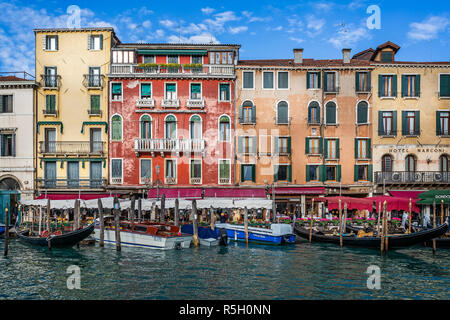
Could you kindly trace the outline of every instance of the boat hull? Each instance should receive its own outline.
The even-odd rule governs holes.
[[[190,248],[193,237],[187,234],[182,234],[181,236],[167,237],[162,237],[150,235],[120,231],[121,244],[122,246],[133,247],[139,247],[152,249],[169,250],[179,248]],[[104,232],[104,242],[106,243],[115,244],[115,230],[105,229]],[[100,229],[95,227],[94,235],[94,239],[99,242],[100,239]]]
[[[295,235],[291,233],[287,232],[280,232],[278,233],[271,229],[250,227],[248,229],[248,239],[249,243],[272,244],[272,245],[291,244],[295,243]],[[244,227],[240,225],[236,225],[230,224],[224,223],[226,224],[217,224],[216,227],[217,233],[218,235],[221,228],[226,230],[228,237],[231,241],[241,242],[245,242],[246,240]],[[290,228],[290,226],[286,225],[287,226]]]

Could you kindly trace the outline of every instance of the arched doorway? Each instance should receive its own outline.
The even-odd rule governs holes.
[[[18,202],[20,199],[20,186],[19,182],[15,179],[11,177],[4,177],[0,179],[0,222],[3,223],[5,222],[5,209],[8,208],[10,224],[14,224],[19,213],[18,210]]]

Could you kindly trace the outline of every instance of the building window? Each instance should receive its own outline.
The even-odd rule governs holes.
[[[256,120],[255,107],[251,101],[245,101],[241,107],[240,114],[240,123],[245,124],[256,123]]]
[[[102,153],[103,151],[102,133],[100,128],[91,128],[90,131],[90,151],[93,153]]]
[[[111,159],[111,175],[112,183],[122,183],[122,159]]]
[[[255,165],[253,164],[242,164],[241,167],[241,182],[248,181],[256,182],[255,181]]]
[[[114,141],[121,141],[122,139],[122,117],[119,115],[114,115],[111,119],[111,135],[112,135],[111,139]]]
[[[288,114],[289,116],[289,110],[287,102],[283,101],[282,101],[278,103],[277,108],[277,124],[289,124],[289,119]]]
[[[79,162],[77,161],[71,161],[67,163],[67,183],[68,187],[79,187]]]
[[[381,52],[381,61],[384,62],[393,62],[393,58],[394,54],[392,51],[389,51],[385,52]]]
[[[419,111],[402,111],[402,134],[406,136],[416,136],[420,135],[420,115]]]
[[[11,95],[0,95],[0,113],[12,113],[13,111],[13,96]]]
[[[229,160],[219,160],[218,167],[219,165],[219,183],[222,184],[227,184],[231,183],[231,167],[230,165],[231,161]]]
[[[368,170],[369,165],[358,165],[358,175],[357,177],[358,181],[362,181],[361,180],[365,181],[369,181]]]
[[[52,35],[48,36],[45,36],[45,50],[52,51],[57,51],[58,49],[58,36],[56,35]]]
[[[439,171],[442,172],[450,172],[450,157],[447,155],[441,155],[439,159]]]
[[[176,160],[172,159],[166,159],[166,171],[165,176],[167,184],[168,183],[174,183],[177,176],[176,167]]]
[[[177,125],[175,116],[171,115],[170,115],[166,117],[165,122],[165,138],[168,139],[176,139],[177,133]]]
[[[325,139],[325,158],[328,159],[339,159],[339,139]]]
[[[90,173],[89,182],[91,188],[101,188],[103,184],[102,171],[102,162],[100,161],[91,161],[89,165],[89,169]]]
[[[448,136],[449,134],[450,114],[450,112],[446,111],[437,111],[436,114],[436,133],[437,135]]]
[[[190,175],[191,183],[196,183],[194,184],[201,183],[202,173],[202,160],[196,159],[191,159],[190,162]]]
[[[325,78],[324,89],[325,92],[334,93],[338,91],[337,88],[337,73],[335,72],[325,72],[324,77]]]
[[[419,97],[420,95],[420,75],[402,75],[402,97]]]
[[[152,120],[150,116],[148,115],[144,115],[141,117],[140,124],[141,128],[140,129],[140,135],[141,139],[151,139],[152,137]]]
[[[256,137],[254,136],[239,136],[238,139],[238,153],[245,154],[255,154],[256,152]]]
[[[219,101],[230,101],[230,84],[226,83],[222,83],[220,84],[219,85],[219,91],[220,95],[219,97]]]
[[[99,114],[101,113],[100,108],[100,95],[91,95],[90,98],[90,114]]]
[[[337,181],[337,173],[336,171],[337,167],[335,166],[326,166],[326,180],[329,181]]]
[[[219,130],[220,132],[219,137],[219,141],[230,141],[230,120],[228,116],[221,116],[219,120]]]
[[[177,89],[176,84],[172,83],[166,83],[165,86],[165,99],[170,100],[176,100],[177,98]]]
[[[46,161],[44,167],[44,187],[47,188],[55,188],[56,186],[57,176],[56,161]]]
[[[142,62],[145,64],[146,63],[155,63],[155,56],[153,55],[144,55],[143,58]]]
[[[89,35],[88,38],[89,46],[89,50],[102,50],[103,48],[103,35]]]
[[[15,134],[11,133],[6,133],[4,134],[0,134],[1,154],[2,157],[15,157]]]
[[[191,83],[190,86],[190,99],[195,100],[200,100],[202,99],[201,88],[201,84],[197,83]]]
[[[89,67],[88,84],[89,87],[101,87],[101,80],[100,67]]]
[[[396,97],[397,95],[397,76],[395,75],[379,75],[379,97]]]
[[[319,171],[319,166],[317,165],[307,165],[306,168],[306,180],[307,182],[312,181],[317,181],[319,180],[318,169]]]
[[[56,113],[56,95],[47,95],[45,96],[46,100],[46,106],[45,113],[55,115]]]
[[[405,159],[405,171],[408,172],[415,172],[416,170],[416,166],[417,164],[415,156],[411,155],[407,155]]]
[[[379,120],[378,127],[378,132],[379,136],[395,136],[396,134],[397,128],[396,123],[397,125],[397,115],[396,111],[379,111],[378,116],[379,117],[378,122]]]
[[[291,152],[291,137],[277,137],[275,140],[275,152],[279,154],[290,154]]]
[[[306,138],[306,143],[305,141],[306,147],[306,154],[311,154],[316,155],[322,153],[321,148],[321,138]]]
[[[274,72],[270,71],[264,71],[263,74],[263,89],[274,89]]]
[[[44,86],[50,88],[57,88],[58,86],[58,81],[57,68],[55,67],[45,67],[44,70],[45,75]]]
[[[287,72],[283,71],[283,72],[280,71],[276,74],[278,74],[278,89],[288,89],[289,87],[289,72]]]
[[[439,97],[449,98],[450,96],[450,74],[442,74],[440,75],[439,86]]]
[[[197,115],[195,115],[190,118],[190,138],[193,140],[200,140],[202,137],[202,124],[201,117]]]
[[[210,52],[209,54],[210,62],[209,60],[210,64],[215,64],[215,54],[214,52]]]
[[[151,159],[140,159],[140,182],[141,184],[144,183],[146,184],[151,182],[151,175],[152,171],[151,164],[152,163]]]
[[[122,83],[112,83],[111,89],[112,95],[112,100],[115,101],[121,101],[122,99]]]
[[[362,101],[358,103],[357,108],[357,124],[366,124],[369,122],[368,117],[368,103],[364,101]]]
[[[254,72],[250,71],[243,71],[243,89],[254,89]]]
[[[203,57],[198,55],[194,55],[192,56],[191,57],[191,63],[194,64],[203,64]]]
[[[140,94],[141,94],[140,98],[143,99],[148,99],[152,98],[152,84],[150,83],[141,83],[141,85],[140,90],[141,88]]]
[[[320,77],[321,73],[319,72],[307,72],[307,89],[319,89],[320,87]]]
[[[328,102],[326,105],[325,109],[326,113],[326,124],[329,125],[336,125],[337,123],[337,108],[335,103],[333,102]]]
[[[233,54],[232,52],[228,52],[227,54],[228,58],[228,64],[233,64]]]
[[[356,147],[355,158],[358,159],[370,159],[371,157],[371,139],[355,139],[355,149]]]
[[[392,162],[393,164],[392,157],[389,155],[384,155],[382,158],[382,172],[392,172]]]
[[[370,84],[371,77],[371,73],[369,72],[356,72],[356,92],[370,92],[371,90],[371,82]]]
[[[44,133],[45,137],[45,146],[44,151],[47,153],[52,153],[56,152],[56,129],[54,128],[46,128]]]
[[[308,124],[320,124],[320,107],[318,102],[314,101],[313,101],[309,104],[308,109]]]
[[[274,181],[286,181],[290,182],[292,180],[292,176],[291,165],[279,164],[281,165],[274,165]]]

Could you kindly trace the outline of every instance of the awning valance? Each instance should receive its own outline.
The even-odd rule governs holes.
[[[329,210],[339,210],[339,200],[341,200],[341,209],[344,210],[344,204],[347,203],[347,210],[365,210],[372,211],[373,207],[373,201],[363,198],[356,198],[340,196],[334,197],[318,197],[314,198],[314,201],[323,202],[327,202]]]
[[[313,194],[325,194],[325,188],[323,187],[275,187],[275,193],[277,194],[281,194],[286,195],[284,194],[292,195]],[[269,188],[269,193],[272,194],[272,188]]]
[[[143,55],[207,55],[207,50],[190,50],[176,49],[172,50],[156,49],[141,49],[143,50],[138,50],[138,54]]]

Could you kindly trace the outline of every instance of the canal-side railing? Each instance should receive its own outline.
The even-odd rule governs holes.
[[[395,171],[391,172],[375,172],[375,182],[378,184],[390,184],[407,183],[411,184],[434,183],[442,183],[446,184],[450,183],[450,172],[436,171],[418,171],[414,172],[400,171]]]

